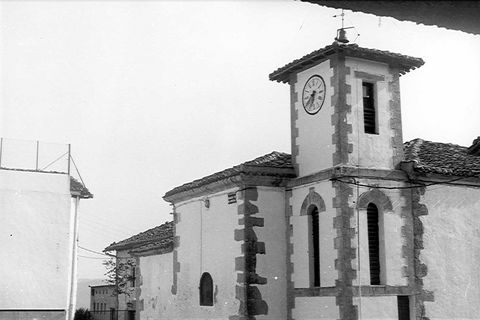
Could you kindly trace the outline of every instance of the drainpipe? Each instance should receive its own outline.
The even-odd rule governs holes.
[[[71,266],[70,287],[68,312],[65,320],[73,320],[75,311],[76,302],[77,280],[77,262],[78,240],[78,210],[80,198],[79,196],[76,196],[74,201],[73,232],[72,250],[71,261]]]

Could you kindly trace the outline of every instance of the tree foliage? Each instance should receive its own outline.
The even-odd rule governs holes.
[[[84,308],[77,308],[74,315],[74,320],[94,320],[93,316],[88,309]]]
[[[105,274],[107,278],[107,283],[115,285],[115,294],[124,294],[128,296],[134,294],[134,288],[130,285],[134,279],[134,274],[133,270],[136,266],[134,260],[130,258],[122,258],[116,257],[116,259],[112,258],[103,262],[103,264],[107,270]]]

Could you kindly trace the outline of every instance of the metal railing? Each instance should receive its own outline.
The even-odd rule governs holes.
[[[63,144],[26,140],[0,138],[0,168],[7,169],[28,170],[46,172],[70,173],[70,168],[71,148],[70,144]]]

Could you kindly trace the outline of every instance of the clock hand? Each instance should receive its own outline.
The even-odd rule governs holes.
[[[308,107],[313,103],[314,95],[314,94],[313,92],[310,96],[310,97],[307,102],[306,105]]]

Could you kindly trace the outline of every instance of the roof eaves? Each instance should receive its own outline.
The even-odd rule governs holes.
[[[245,176],[254,176],[291,178],[295,176],[294,170],[291,164],[290,155],[284,153],[273,151],[273,152],[213,174],[184,184],[169,191],[164,195],[163,199],[168,202],[171,202],[191,196],[197,195],[198,193],[219,191],[228,187],[233,187],[242,183]]]
[[[285,83],[289,81],[289,77],[291,73],[297,70],[302,69],[319,61],[326,58],[331,55],[335,54],[336,52],[335,48],[331,45],[324,48],[314,51],[304,56],[289,63],[283,67],[277,69],[269,75],[269,79],[272,81],[282,82]]]
[[[89,199],[93,198],[93,194],[88,190],[88,188],[74,178],[70,176],[70,192],[73,197],[78,197],[84,199]]]
[[[399,71],[402,75],[423,65],[424,63],[423,59],[381,50],[364,48],[363,48],[355,44],[346,45],[334,43],[333,44],[312,52],[276,70],[269,75],[269,80],[285,83],[289,81],[290,74],[294,72],[302,69],[308,66],[319,62],[327,57],[340,52],[348,56],[349,56],[373,60],[372,58],[381,62],[387,63],[393,66],[398,67]]]
[[[154,227],[147,230],[139,233],[128,238],[111,244],[103,250],[104,252],[118,250],[126,250],[136,248],[145,245],[149,243],[163,241],[168,241],[173,235],[173,221],[168,221],[159,226]]]
[[[137,248],[135,248],[129,251],[130,254],[138,256],[157,255],[169,253],[173,251],[173,238],[171,241],[161,242],[156,242],[148,244],[145,245]]]

